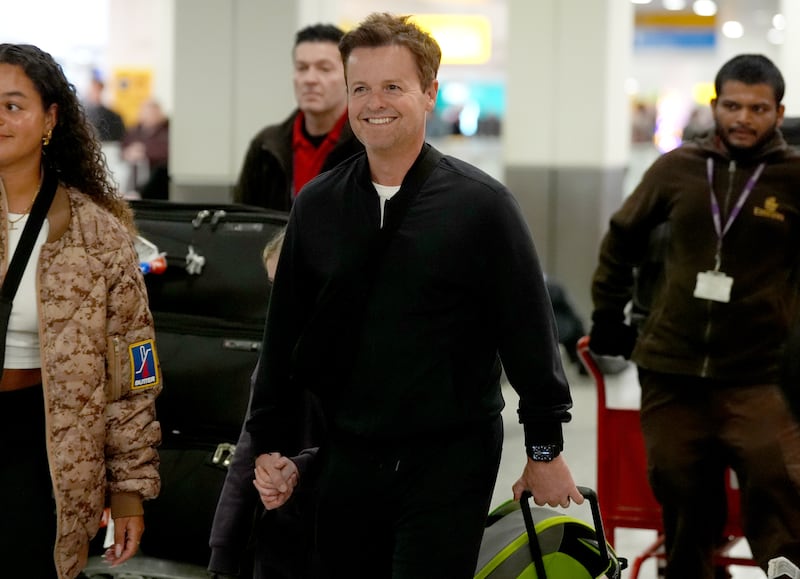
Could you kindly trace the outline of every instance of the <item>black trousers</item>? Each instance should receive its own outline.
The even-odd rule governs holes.
[[[502,447],[503,420],[499,418],[444,440],[428,440],[406,445],[387,445],[367,444],[334,435],[331,444],[322,454],[323,465],[320,477],[317,540],[322,566],[332,579],[346,578],[395,579],[471,579],[474,575],[479,548],[498,471]]]
[[[54,548],[56,529],[56,517],[46,449],[44,408],[42,388],[41,385],[8,392],[0,392],[0,491],[0,577],[28,577],[40,579],[57,578],[54,562]]]

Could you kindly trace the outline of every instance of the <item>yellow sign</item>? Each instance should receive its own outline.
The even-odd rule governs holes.
[[[635,14],[635,24],[637,27],[660,28],[714,28],[716,21],[715,16],[703,16],[692,13],[674,12],[643,12]]]
[[[150,97],[152,92],[152,70],[148,68],[115,68],[112,75],[113,82],[112,91],[112,107],[122,116],[126,127],[134,126],[137,122],[140,108],[142,103]]]
[[[442,64],[453,64],[460,65],[483,64],[489,61],[491,54],[491,23],[486,16],[471,14],[418,14],[411,16],[411,20],[421,28],[432,35],[439,45],[442,51]],[[339,26],[344,30],[348,31],[356,27],[357,23],[350,21],[342,21]]]
[[[486,16],[465,14],[419,14],[412,17],[414,22],[433,36],[440,45],[442,52],[442,64],[482,64],[488,62],[491,56],[491,24]]]

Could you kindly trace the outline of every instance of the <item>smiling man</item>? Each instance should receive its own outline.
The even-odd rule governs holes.
[[[331,578],[410,579],[430,578],[472,579],[498,469],[503,438],[500,360],[520,397],[519,416],[524,427],[527,459],[513,493],[532,490],[536,503],[565,506],[582,500],[563,455],[562,423],[570,419],[571,397],[561,364],[554,317],[531,236],[516,201],[506,187],[473,166],[440,153],[424,142],[426,117],[436,103],[441,52],[436,41],[407,18],[375,13],[343,37],[340,46],[347,82],[350,124],[367,151],[309,183],[293,206],[273,288],[264,345],[247,426],[257,455],[257,486],[282,478],[281,456],[296,454],[292,438],[305,390],[312,390],[321,400],[329,435],[319,454],[317,538],[323,565]],[[287,496],[295,483],[291,477],[275,484]]]
[[[337,27],[329,24],[317,24],[301,29],[296,35],[293,50],[293,82],[297,108],[282,123],[264,128],[254,137],[249,146],[234,194],[234,201],[281,211],[288,211],[297,195],[305,184],[319,173],[334,166],[363,148],[353,135],[347,120],[347,98],[343,67],[337,44],[344,33]]]
[[[710,102],[716,126],[714,134],[665,154],[652,165],[634,192],[612,218],[603,242],[593,284],[594,313],[589,347],[598,354],[631,356],[638,366],[642,390],[641,423],[646,443],[651,487],[662,506],[667,555],[666,579],[712,579],[712,556],[726,518],[724,471],[729,465],[737,472],[741,493],[744,529],[754,556],[765,571],[771,558],[784,555],[797,564],[800,556],[800,435],[779,389],[783,347],[797,313],[800,270],[800,158],[785,142],[779,130],[783,117],[784,78],[772,62],[760,55],[739,55],[722,66],[715,79],[716,98]],[[640,336],[625,321],[625,308],[633,293],[633,268],[645,260],[649,236],[662,223],[669,224],[662,283],[656,291]]]

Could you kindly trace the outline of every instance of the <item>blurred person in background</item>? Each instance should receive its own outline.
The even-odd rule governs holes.
[[[332,24],[315,24],[302,29],[296,33],[292,56],[294,68],[293,84],[297,107],[283,122],[263,128],[250,143],[234,194],[234,201],[280,211],[289,211],[298,193],[310,179],[364,149],[353,134],[347,118],[347,96],[342,62],[337,45],[344,32]]]
[[[117,112],[106,106],[103,96],[105,86],[102,80],[95,74],[91,79],[84,104],[87,118],[95,129],[98,139],[103,142],[119,142],[124,138],[126,129],[122,118]]]
[[[130,166],[130,180],[126,190],[128,194],[135,192],[140,198],[166,200],[169,196],[169,175],[168,170],[169,148],[169,121],[158,101],[149,99],[141,104],[137,123],[127,131],[122,141],[122,158]]]

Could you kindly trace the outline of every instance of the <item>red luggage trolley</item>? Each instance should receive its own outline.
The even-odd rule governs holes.
[[[657,540],[635,558],[631,566],[631,579],[637,579],[641,565],[648,559],[654,557],[663,558],[663,528],[660,506],[653,495],[647,477],[647,465],[643,438],[639,421],[639,412],[637,408],[613,408],[608,406],[605,379],[589,348],[589,336],[584,336],[578,341],[577,349],[581,361],[597,386],[597,493],[608,542],[613,546],[616,528],[642,529],[655,530],[658,534]],[[726,542],[715,554],[715,565],[723,567],[731,565],[758,566],[754,559],[734,556],[730,551],[744,536],[740,522],[739,493],[732,470],[726,478],[728,499],[728,519],[725,529]],[[627,450],[623,453],[618,452],[622,446]]]

